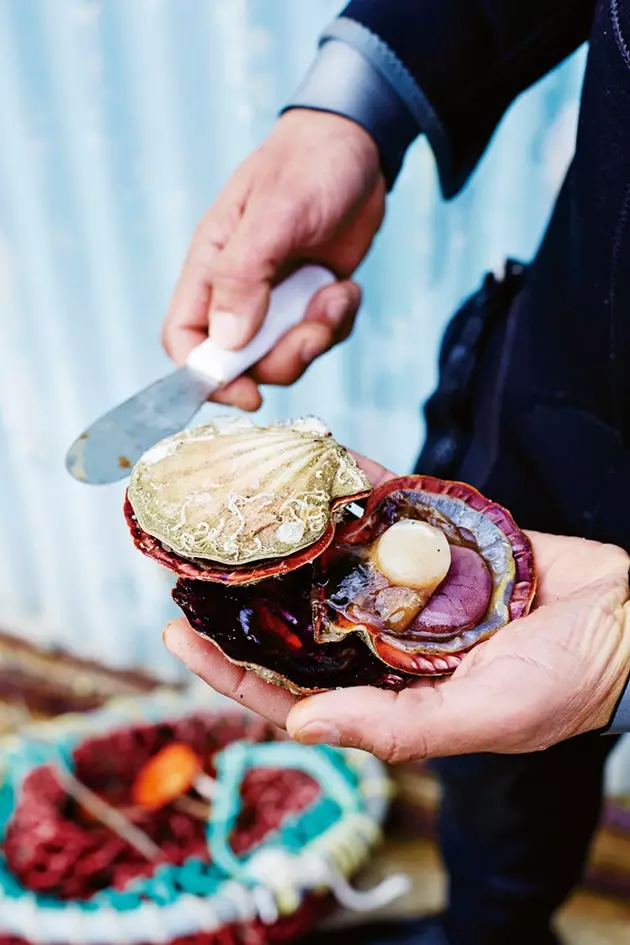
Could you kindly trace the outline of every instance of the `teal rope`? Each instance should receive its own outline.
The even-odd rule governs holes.
[[[100,891],[88,900],[63,901],[25,889],[9,870],[4,858],[0,856],[0,896],[16,899],[28,896],[42,909],[64,909],[71,905],[85,911],[93,911],[106,907],[122,912],[139,907],[145,899],[159,905],[173,903],[183,893],[207,897],[215,895],[223,883],[232,878],[247,881],[241,875],[252,855],[275,841],[268,836],[242,859],[236,856],[228,842],[241,809],[240,784],[247,771],[253,768],[295,768],[308,774],[320,784],[323,795],[309,807],[294,816],[287,816],[275,837],[276,844],[296,855],[349,813],[361,811],[363,803],[358,787],[360,777],[347,763],[341,751],[324,746],[308,747],[292,743],[253,743],[235,742],[215,757],[219,794],[212,804],[207,836],[213,862],[209,863],[193,858],[181,866],[165,865],[158,867],[152,876],[138,879],[123,891],[108,889]],[[53,763],[58,756],[73,771],[72,754],[75,746],[87,735],[83,731],[74,736],[64,733],[56,744],[24,739],[17,748],[4,751],[1,755],[4,779],[0,787],[0,841],[13,814],[23,779],[37,766]]]
[[[301,849],[332,826],[345,814],[358,812],[363,806],[358,792],[356,776],[346,764],[341,753],[325,746],[315,749],[295,743],[233,743],[216,757],[217,780],[220,786],[213,801],[207,831],[208,844],[214,863],[228,875],[244,882],[252,881],[242,874],[248,861],[256,851],[251,849],[243,859],[237,857],[230,845],[229,838],[236,825],[241,808],[240,786],[247,771],[253,768],[273,768],[282,767],[300,770],[314,778],[320,785],[323,797],[294,817],[286,819],[279,833],[279,845],[293,853],[299,853]]]

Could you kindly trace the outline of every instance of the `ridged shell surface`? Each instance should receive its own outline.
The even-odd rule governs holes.
[[[141,528],[180,556],[236,565],[289,555],[315,542],[326,531],[334,502],[370,491],[370,483],[347,451],[314,420],[259,428],[247,420],[217,422],[167,438],[146,453],[134,467],[127,495]]]

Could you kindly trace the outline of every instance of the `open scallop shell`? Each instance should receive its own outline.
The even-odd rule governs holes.
[[[471,486],[418,476],[391,480],[375,490],[362,517],[338,528],[333,542],[313,565],[304,566],[281,578],[249,586],[224,588],[196,580],[180,579],[172,595],[196,631],[212,640],[230,661],[254,671],[263,678],[299,694],[366,684],[399,691],[420,675],[441,675],[451,673],[470,649],[510,621],[528,613],[535,591],[534,563],[530,544],[506,510],[486,499]],[[405,517],[418,517],[443,530],[451,546],[451,567],[445,580],[430,598],[409,637],[384,634],[377,620],[361,625],[347,619],[330,604],[336,590],[335,563],[339,556],[370,545],[393,523]]]
[[[536,587],[532,549],[528,538],[519,530],[508,512],[466,484],[419,476],[410,476],[389,480],[371,494],[363,517],[338,529],[334,542],[317,561],[313,597],[315,638],[322,643],[341,642],[349,635],[359,635],[376,656],[396,671],[418,675],[440,674],[454,671],[466,652],[514,619],[525,615],[530,609]],[[395,522],[405,518],[424,520],[445,533],[451,547],[451,567],[446,577],[404,632],[391,632],[373,605],[381,592],[382,576],[356,554],[372,544]],[[356,603],[360,595],[362,611],[358,613]]]
[[[291,570],[321,553],[333,538],[335,524],[333,510],[370,493],[371,485],[350,454],[332,438],[319,421],[304,420],[263,427],[243,420],[216,422],[166,439],[147,452],[134,468],[127,495],[126,516],[139,549],[184,576],[228,583],[242,583]]]
[[[374,491],[360,467],[317,421],[307,420],[261,427],[241,419],[217,422],[164,440],[142,458],[134,469],[124,509],[135,544],[144,553],[180,576],[173,596],[194,628],[220,647],[228,659],[298,693],[365,684],[400,689],[417,676],[451,673],[470,649],[531,608],[536,583],[531,545],[507,511],[466,484],[419,476],[393,478]],[[404,621],[393,624],[398,610],[383,617],[382,600],[398,602],[400,595],[413,593],[381,570],[379,537],[400,519],[419,519],[440,530],[448,541],[449,563],[426,591],[417,610],[404,610]],[[340,580],[358,572],[357,595],[339,596]],[[369,495],[364,515],[352,521],[348,505]]]

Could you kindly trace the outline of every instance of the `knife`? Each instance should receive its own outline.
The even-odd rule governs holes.
[[[134,465],[146,451],[160,440],[183,430],[207,400],[210,395],[242,374],[269,352],[286,332],[302,320],[309,304],[316,292],[335,281],[333,274],[323,267],[310,265],[299,269],[272,290],[269,308],[260,330],[247,346],[237,351],[223,350],[209,338],[191,352],[184,366],[150,385],[97,420],[74,443],[66,455],[66,468],[75,479],[88,484],[108,484],[126,478]]]

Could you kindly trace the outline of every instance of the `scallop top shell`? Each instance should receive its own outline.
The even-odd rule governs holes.
[[[134,467],[128,491],[128,520],[154,541],[141,543],[143,535],[134,535],[141,550],[161,559],[171,552],[185,559],[194,559],[203,570],[204,564],[236,568],[272,559],[284,559],[316,544],[330,530],[331,508],[338,503],[368,494],[372,485],[347,451],[332,438],[322,422],[311,419],[260,427],[248,420],[228,418],[167,438],[148,451]]]

